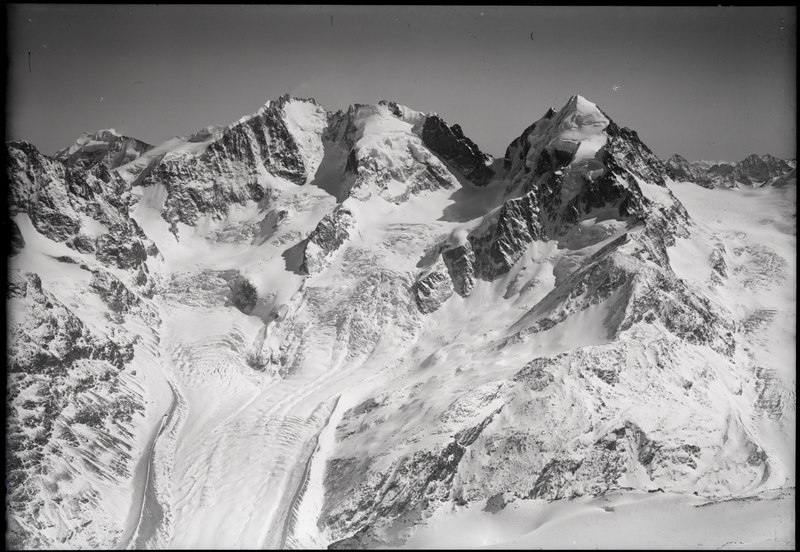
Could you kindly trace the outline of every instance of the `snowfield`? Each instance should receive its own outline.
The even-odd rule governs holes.
[[[497,162],[482,153],[456,126],[392,102],[329,113],[315,102],[284,96],[232,124],[150,146],[109,131],[83,137],[52,160],[22,141],[8,144],[13,231],[9,295],[9,546],[16,548],[597,548],[794,548],[796,396],[796,184],[711,188],[674,180],[634,132],[617,127],[598,106],[577,95],[526,129]]]
[[[640,547],[672,549],[792,549],[795,543],[794,520],[794,491],[782,494],[723,502],[709,502],[694,496],[660,494],[615,493],[599,497],[555,502],[535,501],[520,501],[504,506],[499,499],[497,508],[491,504],[470,506],[461,511],[436,513],[429,527],[422,528],[406,542],[405,548],[442,548],[455,547],[493,549],[595,549],[602,548],[635,549]]]

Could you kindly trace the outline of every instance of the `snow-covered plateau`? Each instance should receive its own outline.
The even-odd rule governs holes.
[[[486,155],[455,123],[387,101],[330,113],[314,101],[283,96],[228,126],[214,126],[153,146],[110,130],[87,134],[51,157],[25,141],[7,142],[8,232],[7,545],[12,548],[290,548],[581,547],[794,548],[796,377],[796,162],[756,155],[736,164],[659,160],[634,133],[580,95],[546,113],[511,142],[502,160]]]

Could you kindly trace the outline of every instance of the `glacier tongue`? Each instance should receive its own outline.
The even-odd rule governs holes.
[[[9,539],[14,547],[370,547],[436,542],[437,529],[475,518],[477,505],[506,520],[511,507],[538,511],[542,500],[575,499],[589,504],[605,496],[634,497],[662,491],[691,504],[757,496],[794,486],[795,383],[793,337],[796,225],[793,184],[719,191],[672,180],[677,167],[696,175],[683,159],[662,164],[632,130],[619,127],[597,105],[574,95],[560,111],[550,110],[510,144],[502,163],[493,161],[455,125],[389,101],[328,113],[314,101],[284,96],[234,123],[146,148],[109,130],[86,136],[51,159],[26,142],[7,143],[11,226],[9,311]],[[749,160],[748,175],[772,175],[773,162]]]

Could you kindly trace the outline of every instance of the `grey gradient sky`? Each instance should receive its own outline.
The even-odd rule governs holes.
[[[502,156],[508,143],[551,106],[559,108],[576,92],[596,103],[619,124],[630,127],[663,159],[677,152],[691,159],[738,160],[751,153],[770,153],[783,157],[796,156],[796,10],[792,8],[470,7],[242,6],[8,5],[8,62],[7,139],[26,139],[48,155],[73,142],[83,131],[111,128],[154,144],[177,135],[186,135],[211,124],[228,124],[284,93],[314,98],[329,110],[344,109],[350,104],[392,100],[421,111],[436,111],[451,124],[456,123],[487,152]]]

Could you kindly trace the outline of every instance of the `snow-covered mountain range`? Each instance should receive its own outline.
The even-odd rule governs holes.
[[[312,100],[284,96],[228,126],[215,126],[153,146],[108,129],[83,137],[51,158],[24,141],[7,142],[9,229],[7,461],[9,544],[13,547],[301,547],[446,546],[492,517],[497,531],[483,531],[480,544],[541,545],[535,511],[551,500],[612,512],[634,497],[652,505],[662,492],[700,521],[718,505],[769,498],[785,512],[795,486],[796,192],[793,163],[754,155],[735,165],[690,163],[677,155],[664,164],[630,131],[581,95],[546,113],[511,142],[502,160],[487,155],[455,124],[389,101],[331,113]],[[770,544],[787,544],[783,532]]]
[[[769,155],[759,155],[753,154],[738,163],[727,162],[695,161],[691,162],[676,153],[667,162],[667,171],[670,177],[679,181],[690,181],[709,188],[718,187],[752,187],[756,188],[768,185],[777,186],[787,185],[792,182],[796,182],[796,160],[785,160]]]

